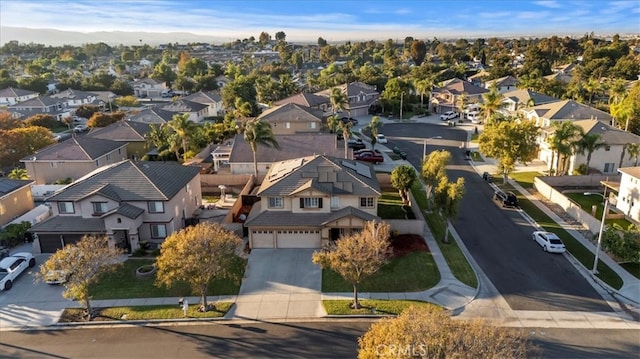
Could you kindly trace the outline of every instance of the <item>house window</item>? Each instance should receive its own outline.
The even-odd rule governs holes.
[[[314,197],[309,197],[305,198],[300,198],[300,208],[322,208],[322,198]]]
[[[372,197],[361,197],[360,200],[360,207],[363,208],[373,208],[374,206],[374,198]]]
[[[603,172],[607,173],[614,172],[615,164],[616,163],[605,163],[604,167],[604,171]]]
[[[314,122],[310,122],[309,124],[309,128],[312,129],[316,129],[316,123]]]
[[[106,160],[109,161],[111,160],[111,155],[109,154],[106,155]]]
[[[612,148],[608,145],[605,146],[605,151],[610,151],[611,149]]]
[[[101,164],[99,164],[99,160],[96,160],[95,162],[97,167],[98,166]]]
[[[290,122],[285,122],[285,127],[286,129],[290,129],[291,125],[290,127]]]
[[[96,214],[102,214],[106,212],[107,212],[107,202],[92,202],[93,209],[93,213]]]
[[[332,196],[331,199],[331,208],[339,208],[340,204],[339,203],[339,197],[337,196]]]
[[[163,202],[159,201],[151,201],[153,202],[148,202],[149,213],[163,213],[164,211],[164,209]]]
[[[150,226],[151,230],[151,234],[152,238],[166,238],[167,234],[166,233],[166,225],[164,224],[151,224]]]
[[[121,150],[123,149],[119,148],[118,150],[118,154],[121,154]]]
[[[269,197],[269,208],[282,208],[283,206],[283,198],[281,197]]]
[[[67,214],[70,213],[74,213],[74,206],[73,202],[58,202],[58,205],[59,213]]]

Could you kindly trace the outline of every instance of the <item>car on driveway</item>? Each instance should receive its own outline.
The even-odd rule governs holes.
[[[542,231],[535,231],[532,235],[533,240],[537,242],[541,246],[545,252],[562,253],[566,251],[566,247],[561,240],[555,233]]]
[[[382,144],[387,144],[388,142],[384,134],[378,134],[377,137],[377,143]]]
[[[500,190],[495,190],[493,198],[500,203],[501,203],[502,207],[509,207],[518,208],[519,204],[517,196],[512,192],[504,192]]]
[[[66,283],[69,277],[69,275],[66,271],[62,270],[51,270],[45,275],[44,280],[45,284],[57,285]]]
[[[25,252],[19,252],[0,260],[0,290],[6,291],[11,289],[15,280],[28,268],[34,267],[36,263],[35,259],[31,253]]]
[[[348,147],[353,149],[354,150],[366,149],[366,146],[362,140],[363,139],[349,139],[348,142]]]
[[[374,151],[366,151],[362,152],[356,153],[354,157],[356,160],[368,162],[376,164],[384,162],[384,158],[381,154]]]
[[[440,115],[440,120],[445,121],[454,119],[458,116],[456,112],[452,111],[448,111]]]
[[[88,130],[88,127],[85,125],[81,124],[76,126],[75,126],[73,130],[75,133],[79,133],[84,132]]]

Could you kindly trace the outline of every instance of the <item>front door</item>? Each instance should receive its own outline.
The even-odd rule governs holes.
[[[132,248],[131,247],[131,243],[129,237],[128,230],[114,230],[114,240],[118,248],[124,249],[127,253],[131,253]]]

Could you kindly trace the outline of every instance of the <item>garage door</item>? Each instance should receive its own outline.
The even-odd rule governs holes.
[[[251,248],[274,248],[274,235],[273,231],[262,231],[258,230],[256,231],[252,231],[252,241]]]
[[[277,248],[321,248],[321,236],[319,230],[283,230],[277,232]]]
[[[67,244],[71,244],[75,243],[81,239],[82,235],[76,234],[68,234],[62,235],[62,240],[60,234],[38,234],[40,245],[41,253],[53,253],[60,249]]]

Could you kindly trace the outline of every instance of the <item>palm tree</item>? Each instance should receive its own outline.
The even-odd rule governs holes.
[[[553,126],[555,129],[554,133],[548,138],[548,141],[552,150],[556,153],[555,170],[556,175],[560,175],[560,158],[562,157],[564,162],[573,152],[574,146],[576,139],[582,132],[582,128],[581,128],[570,121],[566,121],[562,122],[554,122]]]
[[[634,167],[638,167],[638,162],[640,155],[640,144],[636,143],[631,143],[627,144],[626,149],[630,159],[635,159],[634,163]]]
[[[600,91],[602,88],[602,86],[598,80],[594,79],[589,79],[589,81],[583,85],[584,90],[589,94],[588,101],[589,104],[592,104],[593,95]]]
[[[16,167],[11,170],[7,177],[11,179],[20,180],[28,180],[29,176],[26,170],[26,169]]]
[[[604,142],[600,141],[601,138],[599,134],[585,134],[582,138],[578,140],[576,144],[577,152],[583,155],[587,152],[587,159],[586,166],[587,174],[589,173],[589,169],[592,153],[597,150],[608,145]]]
[[[338,87],[335,87],[331,89],[330,101],[332,109],[334,115],[341,111],[345,110],[348,104],[348,100],[345,93]]]
[[[372,149],[374,149],[376,143],[378,138],[379,130],[383,125],[383,124],[378,116],[373,116],[370,121],[370,123],[365,127],[370,130],[371,138]]]
[[[350,137],[351,133],[351,129],[353,125],[354,124],[350,121],[339,121],[338,123],[338,127],[339,131],[341,131],[343,135],[344,145],[344,159],[348,158],[348,141]]]
[[[485,123],[488,123],[492,118],[504,105],[502,101],[502,96],[499,92],[496,85],[494,83],[491,87],[489,92],[483,94],[483,103],[481,106],[482,111],[485,116]]]
[[[625,96],[627,92],[626,85],[626,81],[623,79],[616,79],[608,85],[609,96],[609,104],[616,104],[620,103]]]
[[[166,124],[177,134],[181,141],[183,153],[183,160],[187,160],[186,155],[187,155],[189,142],[195,132],[196,128],[196,124],[189,120],[189,113],[179,114],[173,115],[173,119]]]
[[[427,79],[421,79],[423,80],[419,80],[414,83],[414,86],[416,90],[420,95],[420,100],[421,108],[425,107],[424,106],[424,102],[423,101],[425,93],[427,93],[430,89],[431,91],[431,84],[429,80]]]
[[[466,93],[463,93],[457,97],[456,102],[456,106],[458,110],[460,118],[462,119],[463,117],[464,112],[469,101],[468,102],[468,97]]]
[[[278,143],[276,140],[269,123],[261,121],[257,119],[251,119],[246,122],[244,129],[244,139],[249,144],[253,153],[254,171],[256,179],[258,175],[257,156],[258,145],[261,145],[274,148],[279,150],[280,148]]]

